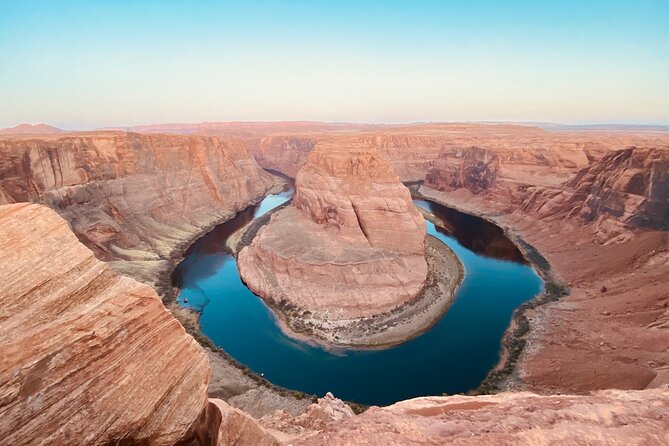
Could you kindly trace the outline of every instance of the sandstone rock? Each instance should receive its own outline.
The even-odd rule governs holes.
[[[669,230],[669,150],[629,148],[628,149],[608,152],[602,159],[583,169],[560,189],[535,187],[523,205],[523,211],[535,214],[542,218],[565,218],[580,217],[585,223],[595,223],[594,228],[598,241],[605,243],[613,239],[619,242],[629,239],[630,235],[627,229],[634,228],[647,228],[659,230]]]
[[[374,149],[356,149],[322,146],[310,154],[309,161],[298,174],[293,205],[276,212],[268,225],[260,229],[254,241],[239,253],[238,262],[241,275],[250,288],[275,305],[311,312],[311,319],[348,320],[388,312],[417,296],[427,275],[425,256],[425,223],[412,203],[409,191],[400,183],[396,175]]]
[[[436,445],[440,444],[473,445],[561,444],[588,445],[596,444],[621,445],[635,444],[664,445],[669,441],[669,389],[643,391],[602,391],[589,396],[540,396],[529,393],[504,393],[492,396],[467,397],[463,396],[415,398],[382,408],[374,407],[360,415],[341,422],[327,425],[322,432],[310,437],[296,439],[292,445],[347,445],[370,444],[397,445]]]
[[[188,437],[190,429],[207,403],[208,361],[199,346],[165,308],[153,289],[132,279],[117,275],[105,263],[98,261],[90,250],[80,243],[62,218],[45,206],[21,203],[0,207],[0,269],[3,275],[0,291],[0,437],[5,444],[85,444],[148,443],[158,445],[171,445]]]
[[[199,446],[279,446],[280,442],[271,434],[261,427],[259,423],[249,415],[219,399],[210,399],[198,422],[194,440],[188,445]]]
[[[433,168],[428,171],[425,177],[425,185],[441,191],[448,191],[460,188],[465,188],[473,193],[477,194],[492,187],[499,172],[499,157],[479,147],[472,147],[456,151],[457,162],[451,162],[451,151],[442,151]]]
[[[169,260],[179,246],[259,199],[273,184],[273,177],[260,170],[241,141],[209,137],[153,135],[113,132],[93,132],[89,133],[34,137],[8,137],[0,140],[0,203],[35,201],[44,203],[55,209],[69,221],[78,237],[101,258],[118,271],[152,284],[159,280],[159,273],[165,272]]]
[[[284,410],[278,410],[274,413],[265,416],[260,419],[259,423],[283,443],[289,443],[293,441],[297,438],[313,434],[324,429],[328,424],[340,422],[347,419],[355,416],[353,410],[345,403],[328,392],[323,398],[318,398],[317,402],[310,405],[305,412],[297,416],[292,416]]]

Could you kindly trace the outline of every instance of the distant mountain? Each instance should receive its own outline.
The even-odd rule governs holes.
[[[25,123],[9,128],[7,128],[0,130],[0,134],[48,134],[61,133],[65,131],[58,128],[50,125],[44,124],[38,124],[34,125]]]

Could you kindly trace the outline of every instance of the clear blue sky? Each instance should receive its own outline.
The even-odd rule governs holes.
[[[550,121],[576,123],[601,122],[669,123],[669,0],[587,1],[192,1],[58,1],[0,0],[0,128],[23,122],[47,122],[67,128],[89,128],[108,125],[229,120],[309,120],[387,122],[493,120]]]

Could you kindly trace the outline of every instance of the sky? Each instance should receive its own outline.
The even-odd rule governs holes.
[[[534,121],[572,123],[630,123],[669,124],[669,0],[451,1],[345,1],[138,1],[62,1],[0,0],[0,127],[43,122],[69,129],[156,123],[247,120],[255,121],[302,120],[393,123],[427,121]]]

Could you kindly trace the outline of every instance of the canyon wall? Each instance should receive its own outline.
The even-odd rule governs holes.
[[[207,403],[208,360],[198,345],[164,306],[153,289],[130,278],[119,276],[77,240],[66,222],[52,210],[42,205],[22,203],[0,206],[0,269],[3,275],[0,287],[0,435],[4,444],[138,444],[171,445],[190,437],[190,430]]]
[[[624,227],[669,230],[669,151],[660,149],[632,148],[608,152],[602,159],[583,169],[560,188],[537,187],[528,189],[530,195],[523,205],[522,210],[536,215],[540,218],[562,218],[579,217],[586,223],[596,223],[602,230],[601,237],[608,237],[613,230],[619,233]]]
[[[467,163],[474,167],[482,154],[461,157],[460,161],[449,161],[447,155],[442,157],[426,184],[442,190],[421,186],[422,193],[446,205],[483,216],[506,228],[510,235],[530,243],[535,248],[527,248],[530,255],[549,276],[548,303],[523,310],[522,317],[511,331],[517,331],[518,324],[523,324],[523,340],[514,342],[525,345],[518,362],[518,382],[507,382],[503,385],[528,387],[533,390],[559,392],[586,392],[593,389],[659,387],[669,382],[669,312],[664,278],[669,272],[669,248],[667,183],[669,151],[666,138],[655,147],[634,147],[618,150],[612,149],[561,183],[525,181],[512,183],[503,177],[503,162],[497,175],[481,175],[488,188],[453,187],[452,181]]]
[[[116,132],[93,132],[44,137],[6,137],[0,140],[0,203],[27,202],[41,202],[55,209],[69,221],[77,236],[103,260],[122,273],[156,285],[175,250],[212,226],[229,218],[237,211],[259,200],[273,185],[275,180],[258,166],[241,141],[211,137],[164,135],[146,135]]]

